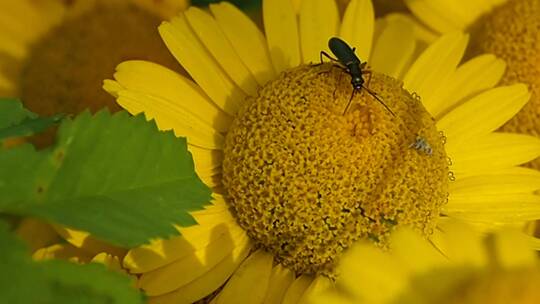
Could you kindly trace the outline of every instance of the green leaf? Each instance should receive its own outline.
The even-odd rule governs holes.
[[[25,109],[20,101],[15,99],[7,98],[0,98],[0,129],[2,129],[18,124],[25,119],[30,118],[36,118],[37,115]]]
[[[25,109],[20,101],[13,99],[0,99],[0,140],[2,140],[13,137],[18,137],[29,136],[44,131],[49,127],[60,122],[64,115],[60,114],[49,117],[39,117],[35,114]]]
[[[101,111],[93,117],[88,113],[81,114],[74,120],[65,119],[59,129],[56,147],[42,151],[36,151],[28,145],[4,151],[0,155],[0,210],[21,215],[31,215],[50,220],[69,227],[86,231],[101,239],[126,247],[135,247],[155,237],[165,238],[179,234],[172,224],[186,226],[196,224],[187,211],[200,210],[211,198],[211,192],[195,174],[193,162],[184,138],[176,138],[172,132],[159,132],[154,122],[147,122],[142,115],[131,117],[123,111],[111,116],[107,111]]]
[[[0,221],[0,270],[0,303],[21,304],[31,303],[40,304],[62,304],[81,303],[96,304],[100,303],[133,304],[143,303],[143,297],[132,285],[130,278],[126,275],[109,271],[103,265],[97,264],[80,265],[58,260],[57,261],[39,262],[32,261],[27,250],[22,242],[6,231],[6,224]]]

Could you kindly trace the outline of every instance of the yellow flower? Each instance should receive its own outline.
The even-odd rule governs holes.
[[[536,136],[540,136],[540,38],[538,30],[540,23],[540,2],[535,0],[511,0],[461,1],[417,0],[406,0],[407,4],[413,13],[425,24],[441,34],[458,29],[467,29],[472,31],[472,41],[469,54],[492,53],[506,61],[508,68],[501,82],[503,84],[511,84],[521,82],[528,84],[532,93],[531,101],[511,120],[502,127],[501,131],[512,132],[517,132]],[[536,159],[529,165],[540,170],[540,159]]]
[[[159,32],[168,47],[195,82],[169,69],[147,61],[127,61],[118,66],[113,80],[106,80],[103,87],[116,97],[119,104],[133,114],[144,113],[148,119],[154,119],[159,128],[187,138],[197,174],[214,190],[213,201],[204,210],[191,213],[200,225],[178,229],[183,236],[161,240],[130,250],[123,262],[130,271],[140,275],[138,285],[149,297],[150,303],[191,303],[207,297],[218,303],[299,303],[316,291],[331,284],[335,273],[334,263],[342,251],[358,239],[369,238],[380,247],[386,248],[391,231],[397,226],[410,226],[428,238],[432,236],[441,217],[461,218],[487,231],[501,225],[521,225],[540,216],[540,197],[533,194],[539,187],[540,173],[534,170],[515,167],[540,155],[540,140],[530,136],[492,132],[517,113],[531,96],[522,84],[495,88],[505,69],[505,63],[492,55],[482,55],[460,65],[469,37],[459,32],[444,35],[413,61],[416,50],[413,25],[403,18],[390,18],[375,31],[372,2],[367,0],[352,0],[340,20],[335,1],[302,1],[298,17],[289,0],[264,0],[263,5],[265,35],[237,8],[226,2],[210,6],[210,13],[193,7],[160,26]],[[353,94],[348,74],[331,63],[319,64],[321,50],[327,51],[328,38],[338,35],[355,47],[358,57],[369,62],[374,72],[364,76],[364,88]],[[378,101],[367,89],[378,95]]]
[[[74,1],[52,0],[22,0],[18,1],[2,1],[0,5],[0,19],[2,20],[0,30],[0,97],[20,97],[29,109],[42,115],[50,115],[58,113],[77,113],[87,108],[96,111],[101,108],[107,106],[113,110],[119,110],[113,99],[100,89],[102,79],[113,71],[116,64],[127,59],[152,59],[173,68],[178,67],[173,58],[161,44],[154,28],[162,19],[170,16],[186,6],[186,0],[153,1],[149,0],[80,0]]]
[[[489,236],[483,237],[461,223],[447,221],[440,227],[443,231],[434,241],[436,246],[432,245],[411,230],[403,229],[396,231],[392,237],[392,246],[395,250],[383,252],[367,243],[356,244],[344,254],[338,268],[341,274],[336,282],[336,286],[313,295],[311,303],[355,303],[378,304],[390,303],[397,304],[429,304],[433,303],[450,304],[456,303],[467,304],[502,303],[525,304],[539,303],[540,266],[534,252],[530,248],[520,233],[512,230],[505,230]],[[444,253],[435,247],[440,247]]]

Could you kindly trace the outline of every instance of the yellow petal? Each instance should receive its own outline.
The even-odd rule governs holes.
[[[251,254],[240,266],[229,280],[223,289],[219,294],[215,302],[217,304],[254,303],[252,304],[262,303],[266,294],[270,279],[273,258],[272,255],[262,250],[256,252]]]
[[[453,219],[442,218],[437,225],[437,229],[434,234],[430,239],[443,254],[454,264],[481,267],[486,266],[488,262],[485,252],[484,243],[481,235],[475,231],[472,227],[466,225]]]
[[[387,20],[387,24],[382,31],[375,44],[370,64],[374,71],[399,79],[412,60],[416,45],[414,37],[414,29],[412,24],[405,19],[399,18],[392,18]],[[395,47],[399,44],[399,48]]]
[[[318,275],[311,283],[304,293],[303,293],[302,297],[298,302],[299,304],[310,303],[310,299],[314,297],[314,295],[316,295],[324,291],[329,290],[332,286],[333,288],[334,284],[332,280],[324,276],[320,275]]]
[[[247,94],[252,96],[256,95],[258,89],[258,85],[255,79],[235,51],[220,28],[219,25],[210,14],[196,7],[190,7],[185,13],[186,17],[192,28],[206,48],[236,84],[239,87]]]
[[[93,256],[99,253],[105,252],[117,256],[122,257],[126,254],[126,250],[112,245],[103,241],[96,239],[86,232],[68,228],[57,225],[52,225],[56,231],[62,238],[68,242]]]
[[[524,84],[517,84],[515,85],[495,88],[474,97],[456,108],[441,118],[437,123],[437,128],[443,131],[447,139],[448,144],[453,145],[457,145],[466,140],[471,139],[476,136],[483,136],[497,129],[514,116],[527,102],[531,96]]]
[[[104,265],[108,268],[106,269],[124,273],[125,273],[125,271],[122,267],[121,265],[118,257],[103,252],[98,254],[92,258],[91,262],[95,263],[99,263]]]
[[[463,175],[479,174],[485,171],[492,171],[523,164],[540,156],[540,139],[537,137],[519,134],[509,133],[500,133],[494,132],[481,137],[476,137],[461,144],[455,145],[448,143],[445,148],[452,161],[451,169],[457,176]]]
[[[63,244],[57,244],[37,250],[32,256],[33,259],[39,261],[55,259],[73,260],[73,261],[86,263],[92,259],[93,255],[86,252],[70,244],[67,243]]]
[[[240,233],[232,234],[227,233],[219,236],[213,236],[214,239],[205,247],[199,249],[165,266],[152,271],[144,273],[139,279],[138,284],[139,288],[143,289],[149,296],[154,296],[166,294],[188,284],[208,272],[223,260],[237,248],[247,247],[249,243],[249,238],[242,230]]]
[[[114,97],[117,98],[120,91],[124,90],[125,88],[116,81],[114,80],[109,80],[107,79],[103,81],[103,83],[102,88],[108,93]]]
[[[468,36],[460,32],[444,35],[426,49],[414,63],[404,77],[404,88],[411,93],[416,92],[422,99],[422,101],[427,110],[433,115],[433,105],[436,101],[432,100],[435,94],[447,81],[454,72],[458,64],[461,60],[468,42]]]
[[[417,233],[410,229],[399,229],[393,233],[391,239],[392,255],[405,267],[414,273],[422,273],[427,272],[432,269],[441,267],[448,263],[447,259],[436,250],[435,247],[424,239]]]
[[[448,6],[441,5],[441,1],[429,0],[404,0],[410,10],[425,23],[439,32],[444,33],[459,29],[465,29],[466,23],[462,21],[455,15],[456,11],[449,11]],[[457,6],[465,3],[461,1],[456,3]]]
[[[309,303],[316,304],[352,304],[359,301],[356,299],[348,298],[346,294],[340,290],[336,289],[322,293],[313,295],[311,299],[309,299]]]
[[[46,17],[49,15],[47,11],[43,11],[44,7],[40,7],[40,5],[32,3],[31,1],[22,0],[20,1],[3,1],[0,5],[0,27],[3,33],[20,43],[26,44],[34,42],[39,37],[48,30],[51,25]],[[59,6],[52,3],[56,9]],[[55,1],[46,1],[49,2],[57,2]]]
[[[194,162],[196,172],[198,176],[212,176],[221,173],[221,166],[223,159],[223,152],[220,150],[213,150],[205,149],[192,145],[188,145],[188,149],[192,155]]]
[[[352,47],[356,47],[356,54],[361,61],[369,61],[371,52],[375,21],[373,5],[372,5],[371,0],[352,0],[348,5],[344,14],[339,35]]]
[[[149,243],[136,248],[131,249],[127,254],[123,262],[125,267],[129,269],[131,273],[142,273],[154,270],[173,262],[194,252],[199,249],[205,248],[211,242],[215,239],[228,234],[238,234],[241,230],[232,215],[227,208],[222,208],[218,205],[210,205],[207,209],[191,213],[199,225],[178,229],[181,235],[164,240],[154,240]]]
[[[9,56],[15,60],[21,60],[27,56],[28,50],[26,45],[13,39],[14,38],[7,37],[5,33],[0,33],[0,52],[1,52]]]
[[[299,65],[301,61],[300,46],[296,16],[294,9],[290,0],[263,0],[263,18],[267,41],[271,59],[275,71],[279,73],[285,70]]]
[[[230,254],[213,268],[203,275],[197,278],[188,284],[170,293],[160,296],[149,298],[149,304],[191,304],[207,296],[224,284],[226,281],[245,258],[248,255],[251,248],[251,243],[247,246],[243,247],[238,247]]]
[[[218,64],[211,56],[192,31],[183,13],[170,21],[162,23],[159,27],[159,31],[165,43],[171,52],[196,82],[217,105],[227,113],[231,115],[235,114],[244,100],[245,95],[240,88],[236,86]]]
[[[161,98],[132,91],[123,90],[119,92],[119,96],[116,101],[125,109],[134,115],[144,113],[147,120],[155,120],[158,128],[163,131],[172,130],[177,137],[186,137],[189,144],[209,149],[222,149],[224,144],[224,136],[216,130],[197,117],[184,110],[183,108],[176,107],[166,100]]]
[[[282,304],[298,304],[303,295],[306,290],[307,290],[314,279],[314,277],[307,275],[301,275],[291,284],[286,292],[282,302]]]
[[[468,221],[490,223],[493,225],[504,223],[513,223],[522,222],[540,219],[540,196],[532,194],[510,194],[488,195],[454,195],[450,194],[448,203],[443,209],[443,213],[456,218]]]
[[[334,0],[311,0],[311,1],[302,1],[299,19],[299,25],[301,44],[302,57],[304,63],[308,63],[312,62],[317,63],[320,59],[320,51],[325,51],[329,54],[328,43],[329,38],[336,36],[339,24],[339,14],[337,6]]]
[[[540,188],[540,171],[530,170],[532,174],[516,174],[512,175],[508,174],[502,175],[484,175],[467,177],[458,179],[450,184],[450,193],[453,195],[487,195],[510,194],[515,193],[531,193]]]
[[[288,289],[295,279],[295,274],[289,269],[284,267],[280,264],[273,268],[270,278],[270,284],[267,291],[264,302],[266,304],[281,304],[286,293]]]
[[[430,101],[431,112],[435,118],[439,118],[452,108],[461,103],[466,99],[494,86],[500,81],[505,71],[506,65],[504,61],[495,57],[494,55],[486,54],[474,58],[460,66],[456,70],[435,94]]]
[[[365,243],[360,243],[347,250],[339,265],[340,277],[337,282],[339,288],[343,288],[358,299],[362,299],[366,303],[386,303],[404,290],[406,286],[408,278],[408,272],[402,265],[402,264],[371,244]],[[357,262],[362,260],[362,263]]]
[[[530,244],[523,232],[512,230],[506,230],[498,233],[495,238],[495,253],[497,261],[503,268],[512,269],[523,267],[531,267],[537,265],[537,254],[530,248]]]
[[[261,86],[265,84],[270,80],[275,79],[275,72],[272,65],[269,52],[267,46],[265,37],[251,19],[233,5],[227,2],[223,2],[216,4],[211,4],[210,9],[224,33],[233,46],[234,49]]]
[[[181,75],[169,69],[154,63],[143,61],[127,61],[118,65],[114,77],[118,81],[119,85],[127,90],[138,92],[148,95],[158,97],[168,104],[166,105],[172,108],[177,112],[184,112],[196,117],[215,129],[220,132],[226,132],[232,121],[231,117],[217,107],[204,93],[195,83]],[[153,107],[158,107],[161,105],[146,104],[145,109]],[[112,90],[118,91],[117,87],[112,87]]]

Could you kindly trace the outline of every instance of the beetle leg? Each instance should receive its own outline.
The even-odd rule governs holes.
[[[351,96],[343,113],[344,116],[347,112],[352,102],[352,100],[357,90],[356,89],[352,89],[354,90],[352,91]]]
[[[333,97],[335,100],[335,94],[339,85],[341,81],[342,74],[339,74],[338,78],[337,83],[333,92]]]
[[[334,62],[338,62],[340,61],[334,58],[324,51],[321,51],[320,54],[320,61],[319,65],[324,63],[323,58],[323,56],[329,59],[330,61]]]
[[[366,86],[369,87],[370,82],[372,77],[372,71],[370,70],[363,70],[362,73],[362,75],[367,75],[368,77]]]

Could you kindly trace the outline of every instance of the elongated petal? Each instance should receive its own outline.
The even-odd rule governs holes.
[[[63,227],[59,225],[53,225],[53,227],[58,234],[66,241],[75,246],[79,248],[86,253],[92,256],[102,252],[110,253],[116,256],[122,257],[126,254],[126,250],[122,248],[117,247],[105,242],[97,239],[93,237],[88,233],[83,231]]]
[[[295,279],[295,274],[287,268],[283,267],[280,263],[272,269],[272,273],[270,277],[270,284],[267,291],[264,302],[266,304],[281,304],[286,293],[289,287]]]
[[[334,286],[334,284],[332,280],[326,277],[326,276],[319,275],[315,277],[315,278],[311,283],[307,289],[306,289],[298,303],[309,303],[309,300],[312,298],[316,295]]]
[[[238,247],[229,255],[208,272],[189,283],[170,293],[159,296],[149,298],[149,304],[191,304],[207,296],[224,284],[227,280],[247,256],[252,246],[250,243],[246,247]]]
[[[432,98],[430,104],[432,113],[435,118],[439,118],[457,105],[461,103],[466,99],[487,89],[494,87],[501,79],[505,71],[506,65],[504,61],[495,57],[494,55],[486,54],[474,58],[458,67],[456,71],[449,77],[448,81],[437,90]]]
[[[484,195],[475,195],[471,194],[463,195],[450,195],[449,202],[443,209],[443,213],[459,219],[468,220],[466,221],[488,222],[492,225],[495,223],[513,223],[522,222],[540,219],[540,196],[532,194],[513,194]]]
[[[210,150],[191,145],[188,145],[188,149],[191,153],[193,158],[196,172],[198,176],[212,176],[221,173],[221,166],[223,158],[223,152],[220,150]]]
[[[243,232],[235,235],[229,234],[215,237],[206,247],[199,249],[164,267],[143,274],[139,279],[138,283],[140,288],[144,290],[148,295],[153,296],[169,293],[186,285],[208,272],[223,260],[237,248],[247,246],[249,242],[249,237]]]
[[[175,108],[175,112],[183,112],[195,116],[218,131],[223,132],[227,130],[232,121],[232,118],[216,106],[195,83],[181,75],[169,69],[154,63],[143,61],[128,61],[122,63],[117,66],[114,76],[118,83],[125,89],[157,97],[167,103],[167,107]],[[144,104],[145,112],[148,110],[155,112],[155,108],[162,106],[158,104]],[[184,118],[178,117],[181,121]]]
[[[224,33],[233,46],[236,52],[261,86],[275,77],[275,72],[272,65],[265,37],[251,19],[233,5],[227,2],[223,2],[216,4],[211,4],[210,9]]]
[[[455,16],[455,11],[448,11],[448,7],[441,5],[440,1],[428,0],[429,1],[419,0],[405,0],[405,2],[411,11],[423,21],[431,27],[438,31],[440,33],[444,33],[459,29],[464,29],[467,24]],[[461,5],[464,2],[460,2]]]
[[[282,304],[298,304],[303,295],[306,290],[307,290],[314,279],[314,277],[306,275],[302,275],[296,279],[289,287],[284,297]]]
[[[480,16],[485,13],[495,5],[501,4],[499,0],[476,0],[464,1],[442,0],[404,0],[411,11],[425,24],[436,30],[440,33],[444,33],[459,29],[465,29]]]
[[[485,252],[484,244],[482,240],[483,235],[477,232],[470,227],[453,219],[441,218],[437,226],[437,229],[430,239],[441,252],[453,263],[462,265],[482,267],[487,265],[488,261]]]
[[[468,36],[460,32],[444,35],[426,49],[414,63],[404,77],[404,88],[411,93],[416,92],[422,99],[422,101],[427,110],[433,115],[433,105],[436,101],[432,100],[435,93],[449,78],[454,72],[464,53],[468,40]]]
[[[190,7],[185,13],[186,17],[192,28],[206,48],[235,83],[239,87],[248,95],[255,95],[258,88],[258,84],[253,76],[241,60],[224,34],[221,30],[218,24],[210,14],[196,7]]]
[[[300,43],[298,32],[298,26],[294,9],[290,0],[263,0],[263,18],[267,41],[270,54],[275,71],[279,73],[287,69],[298,66],[301,62]]]
[[[240,88],[236,86],[200,42],[190,28],[186,20],[185,16],[182,14],[170,21],[162,23],[159,28],[159,32],[170,51],[192,77],[215,103],[228,114],[234,115],[244,100],[245,95]]]
[[[522,164],[532,160],[540,156],[540,139],[536,137],[527,135],[508,133],[491,133],[481,137],[477,137],[458,145],[454,145],[450,143],[445,147],[448,155],[452,158],[451,170],[459,176],[462,174],[469,175],[486,171],[493,171]]]
[[[263,302],[268,287],[271,274],[273,257],[272,255],[262,250],[259,250],[248,257],[237,270],[225,286],[216,299],[216,304],[220,304],[251,303],[255,304]]]
[[[448,139],[448,143],[452,145],[458,145],[462,142],[473,137],[485,135],[497,129],[514,116],[526,103],[530,98],[530,94],[524,84],[517,84],[515,85],[495,88],[472,98],[456,108],[441,118],[437,123],[437,128],[443,131]]]
[[[341,24],[340,35],[350,46],[356,48],[356,54],[361,61],[368,61],[371,53],[374,29],[374,10],[371,0],[352,0],[347,7]]]
[[[335,0],[313,0],[311,1],[302,1],[299,19],[299,23],[302,57],[304,63],[317,62],[320,60],[320,51],[325,51],[329,54],[328,43],[329,38],[337,35],[339,23],[339,13]]]
[[[531,170],[534,174],[516,174],[494,175],[486,175],[472,176],[458,179],[450,184],[450,192],[452,196],[481,195],[493,195],[519,193],[532,193],[540,188],[540,172]]]
[[[401,18],[389,18],[386,25],[382,31],[375,44],[370,64],[373,69],[378,72],[399,79],[409,65],[415,50],[416,43],[414,37],[414,31],[413,24],[405,19]],[[399,44],[399,48],[395,47]]]
[[[189,144],[198,146],[209,149],[222,149],[224,142],[224,136],[203,121],[181,108],[175,107],[166,100],[149,95],[126,90],[120,91],[117,101],[124,109],[128,110],[131,114],[136,115],[143,112],[148,120],[154,119],[157,125],[160,130],[173,130],[176,136],[181,137],[186,137]],[[154,106],[148,107],[149,103]]]
[[[135,248],[129,251],[124,260],[124,266],[129,269],[131,273],[145,273],[170,264],[182,258],[193,254],[194,252],[205,248],[211,243],[217,239],[224,238],[228,235],[234,234],[238,235],[241,231],[230,214],[226,211],[221,214],[216,214],[212,216],[206,216],[205,221],[201,222],[202,216],[196,217],[199,223],[199,225],[181,229],[182,236],[174,237],[169,239],[152,241],[150,244]]]

